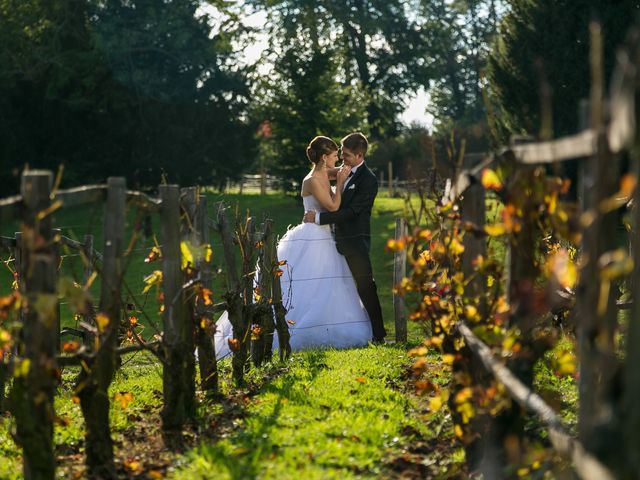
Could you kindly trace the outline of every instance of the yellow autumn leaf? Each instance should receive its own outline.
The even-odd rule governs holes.
[[[466,387],[457,392],[455,399],[456,404],[460,404],[466,402],[471,398],[473,394],[473,390],[469,387]]]
[[[98,329],[99,332],[104,332],[110,321],[109,317],[104,313],[103,314],[102,312],[97,314],[95,319]]]
[[[502,235],[506,233],[506,227],[504,223],[494,223],[496,224],[485,225],[484,230],[486,234],[493,237]]]
[[[114,401],[119,403],[122,409],[125,410],[129,404],[133,401],[133,394],[129,392],[119,392],[114,395]]]
[[[462,423],[467,424],[471,418],[473,418],[475,414],[475,410],[473,406],[470,402],[465,402],[458,405],[456,409],[460,414],[462,418]]]
[[[23,359],[15,366],[14,371],[14,376],[15,378],[26,377],[28,374],[30,369],[30,365],[31,363],[30,359]]]
[[[447,364],[451,364],[453,363],[455,359],[455,355],[451,354],[444,354],[443,353],[442,358],[443,363]]]
[[[0,329],[0,344],[4,344],[8,343],[11,339],[11,335],[9,331],[2,329]]]
[[[125,470],[126,470],[133,473],[136,472],[140,471],[142,467],[141,462],[133,459],[127,459],[129,460],[125,460],[124,464]]]
[[[156,270],[144,278],[145,287],[143,289],[143,293],[147,293],[153,286],[162,282],[163,276],[163,272],[160,270]]]
[[[456,424],[454,427],[454,434],[457,436],[455,437],[462,438],[463,436],[463,431],[460,425]]]
[[[557,373],[560,375],[569,375],[574,373],[576,366],[575,357],[570,352],[566,351],[560,354],[557,359]]]
[[[188,265],[193,266],[195,265],[194,257],[190,243],[185,241],[180,242],[181,258],[181,268],[183,269],[187,267]]]
[[[430,230],[426,229],[425,230],[421,230],[418,235],[418,237],[422,240],[428,241],[431,240],[432,236],[432,232]]]
[[[388,239],[385,248],[389,251],[400,251],[404,249],[405,249],[406,245],[403,239],[398,240],[392,239]]]
[[[213,252],[212,248],[210,244],[206,244],[205,246],[204,244],[204,258],[205,262],[210,263],[213,257]]]
[[[428,351],[426,347],[422,346],[421,347],[417,347],[410,350],[409,349],[408,355],[412,357],[421,357],[427,355]]]
[[[464,245],[458,240],[459,239],[453,238],[449,244],[449,251],[453,254],[454,254],[458,255],[463,253],[465,249]]]
[[[484,188],[493,190],[498,191],[502,189],[503,185],[500,179],[494,170],[486,168],[482,171],[481,178],[481,183]]]
[[[466,318],[473,321],[478,314],[478,311],[476,307],[472,305],[466,305],[464,308],[464,314]]]
[[[442,398],[439,396],[435,396],[437,397],[430,398],[429,401],[429,407],[430,411],[435,412],[439,411],[442,408],[443,402]]]

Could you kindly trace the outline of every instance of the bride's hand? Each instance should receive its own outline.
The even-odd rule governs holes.
[[[337,174],[337,183],[340,184],[344,184],[346,181],[351,171],[351,167],[347,166],[343,166],[339,171]]]

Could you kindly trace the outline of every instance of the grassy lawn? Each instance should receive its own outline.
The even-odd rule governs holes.
[[[173,453],[165,448],[160,431],[161,371],[157,361],[145,354],[133,354],[117,374],[110,393],[112,400],[119,393],[132,393],[129,403],[112,402],[111,421],[119,474],[124,478],[224,479],[279,478],[389,478],[398,476],[410,466],[422,472],[425,454],[439,455],[426,447],[444,439],[437,437],[438,430],[424,420],[425,405],[408,390],[406,373],[409,360],[403,347],[386,345],[349,350],[314,350],[297,353],[285,364],[277,362],[251,372],[247,388],[239,391],[230,386],[230,367],[228,359],[220,364],[224,400],[215,403],[201,397],[197,421],[184,430],[184,449]],[[59,465],[58,478],[84,478],[83,423],[79,406],[72,401],[71,387],[75,369],[64,371],[63,381],[56,398],[56,409],[59,420],[55,428],[55,441]],[[11,419],[0,415],[0,479],[21,479],[20,451],[10,438]]]
[[[416,415],[415,407],[402,392],[401,375],[407,363],[404,349],[391,347],[370,347],[346,351],[311,351],[296,355],[282,375],[265,385],[249,403],[241,420],[242,428],[215,443],[203,444],[186,455],[184,463],[171,477],[178,479],[209,478],[230,479],[253,478],[333,478],[378,477],[384,469],[384,459],[396,454],[425,428]],[[225,415],[208,412],[209,416]]]

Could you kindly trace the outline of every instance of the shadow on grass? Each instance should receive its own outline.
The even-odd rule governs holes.
[[[283,382],[269,382],[260,389],[260,393],[270,393],[276,397],[270,415],[260,416],[252,416],[245,411],[241,412],[234,411],[236,418],[245,416],[246,420],[241,430],[237,430],[228,437],[226,442],[219,442],[200,447],[197,451],[193,453],[192,459],[199,457],[206,461],[224,468],[232,479],[239,479],[256,478],[259,474],[265,457],[278,454],[279,445],[273,445],[271,431],[277,427],[279,417],[290,398],[294,397],[300,392],[294,392],[294,386],[300,382],[300,378],[296,375],[289,373]],[[306,382],[311,382],[323,370],[327,368],[325,351],[321,350],[308,351],[304,358],[305,368],[300,370]],[[223,416],[231,413],[226,407]],[[212,478],[220,473],[211,471]]]

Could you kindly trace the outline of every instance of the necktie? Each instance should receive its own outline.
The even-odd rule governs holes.
[[[350,174],[349,172],[348,177],[344,184],[342,192],[343,190],[343,193],[345,189],[351,178],[354,175],[354,171],[350,171]]]

